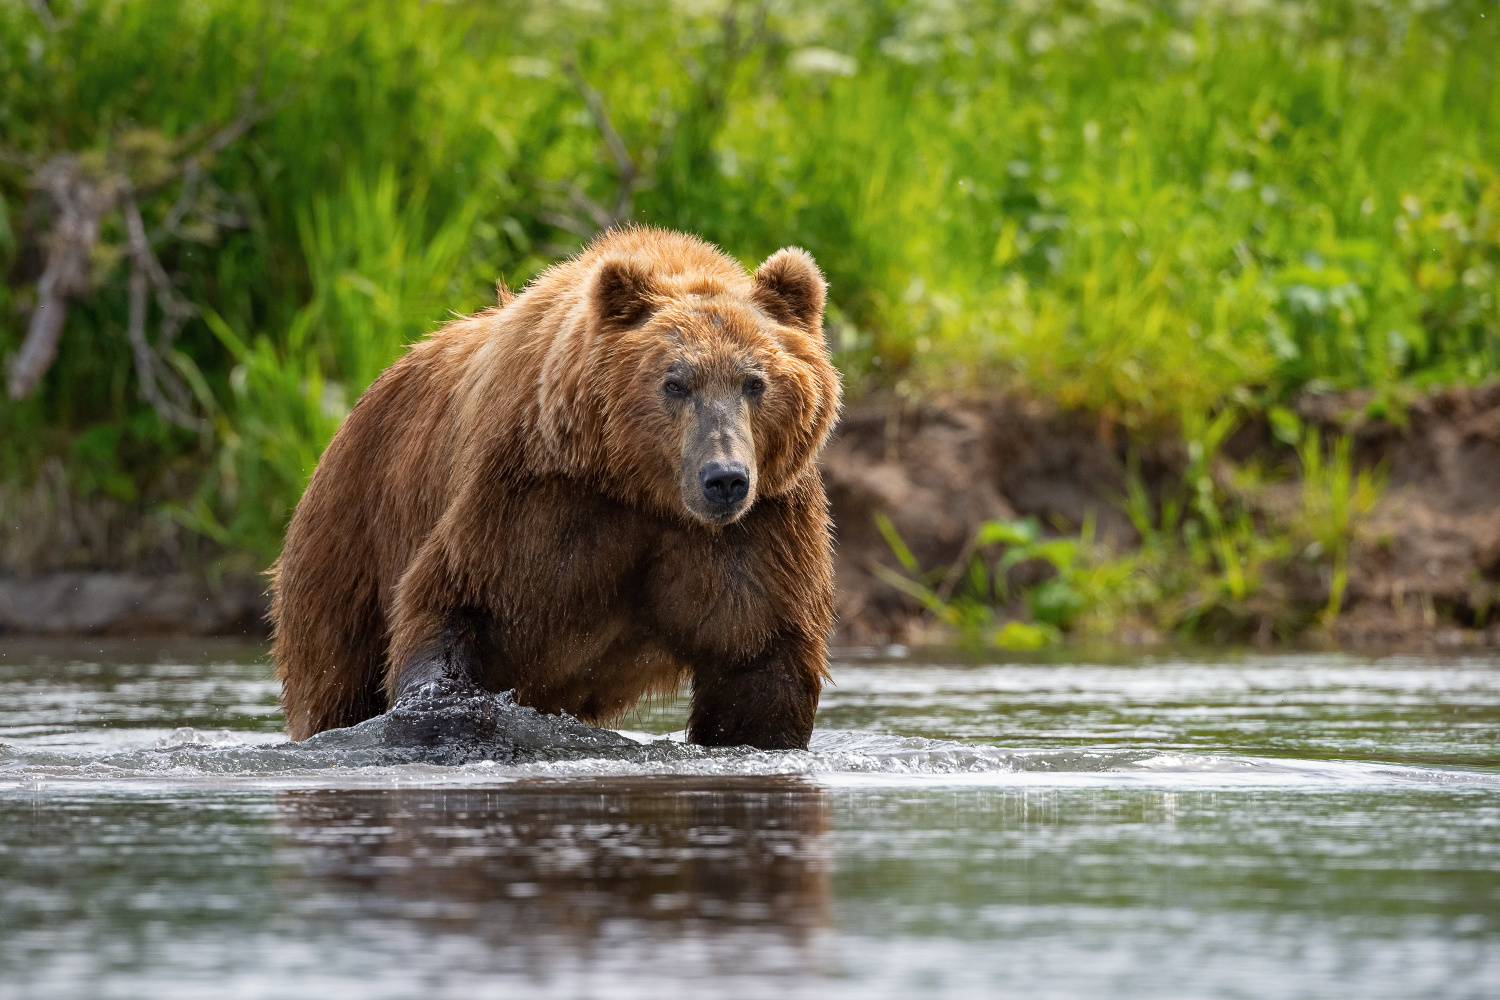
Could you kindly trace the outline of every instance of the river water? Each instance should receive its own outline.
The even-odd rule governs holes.
[[[0,642],[0,998],[31,997],[880,997],[1500,997],[1500,659],[1209,654],[1111,661],[973,662],[896,650],[840,654],[809,753],[706,753],[663,737],[684,725],[683,705],[652,705],[620,723],[629,741],[452,765],[391,760],[360,730],[316,749],[286,746],[263,648],[220,644]]]

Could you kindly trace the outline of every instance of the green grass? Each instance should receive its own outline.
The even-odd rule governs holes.
[[[629,199],[635,219],[699,232],[750,264],[786,243],[811,249],[831,279],[830,331],[853,398],[881,388],[909,395],[1011,386],[1092,412],[1128,433],[1207,433],[1216,414],[1272,409],[1304,386],[1375,387],[1378,406],[1395,406],[1407,386],[1492,378],[1500,368],[1499,14],[1487,0],[1143,3],[787,3],[778,5],[454,3],[81,2],[43,23],[35,6],[9,0],[0,10],[0,356],[18,348],[38,275],[46,206],[27,187],[32,165],[59,152],[88,152],[144,185],[149,164],[131,150],[165,147],[233,119],[251,93],[266,117],[209,164],[220,222],[160,241],[156,251],[199,313],[173,345],[171,365],[193,389],[206,432],[167,425],[138,397],[126,337],[122,220],[108,216],[91,292],[73,305],[57,362],[31,398],[0,404],[0,484],[27,485],[50,456],[63,456],[71,490],[172,512],[247,567],[274,557],[286,518],[342,413],[402,347],[450,315],[491,303],[496,276],[516,287],[583,238],[557,216],[579,211],[567,188],[615,205],[621,170],[565,66],[571,64],[599,91],[639,174]],[[1257,525],[1197,511],[1198,538],[1169,533],[1216,563],[1233,547],[1254,567]],[[164,219],[182,190],[172,183],[143,200],[148,227]],[[1224,602],[1250,600],[1253,571],[1225,582]]]

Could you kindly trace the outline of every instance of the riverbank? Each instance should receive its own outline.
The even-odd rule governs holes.
[[[1030,519],[1064,537],[1089,522],[1104,549],[1125,554],[1142,544],[1140,533],[1124,508],[1133,453],[1142,487],[1158,503],[1179,485],[1190,449],[1177,439],[1135,442],[1103,430],[1096,418],[1016,397],[992,400],[851,408],[823,462],[838,531],[840,639],[847,643],[907,641],[932,635],[935,615],[891,585],[877,567],[898,568],[890,542],[877,527],[877,514],[884,512],[919,567],[944,567],[960,562],[978,523]],[[1295,560],[1270,568],[1259,597],[1264,620],[1291,624],[1290,629],[1258,630],[1225,638],[1404,648],[1500,646],[1500,629],[1488,613],[1500,594],[1500,385],[1419,394],[1382,413],[1370,392],[1302,394],[1293,408],[1301,425],[1324,440],[1350,439],[1351,475],[1371,471],[1385,484],[1371,510],[1349,525],[1347,577],[1338,613],[1321,621],[1334,581],[1329,561]],[[1296,448],[1278,441],[1268,421],[1252,419],[1228,436],[1209,468],[1217,488],[1250,510],[1261,532],[1293,513],[1303,489]],[[1111,640],[1153,645],[1168,638],[1158,626],[1138,619],[1118,622]]]
[[[883,514],[918,566],[939,569],[961,563],[979,524],[1034,519],[1047,535],[1070,538],[1088,523],[1100,550],[1128,555],[1143,541],[1124,505],[1133,458],[1143,490],[1159,504],[1182,480],[1190,448],[1175,437],[1143,442],[1103,428],[1097,418],[1010,394],[986,400],[872,401],[850,407],[822,462],[836,529],[840,645],[933,641],[951,637],[939,617],[888,581],[902,567],[877,520]],[[1329,440],[1349,438],[1352,471],[1377,470],[1385,486],[1369,511],[1349,526],[1347,578],[1337,615],[1319,617],[1330,601],[1332,563],[1292,559],[1271,567],[1254,604],[1261,621],[1277,624],[1220,639],[1404,648],[1500,647],[1500,625],[1488,614],[1500,593],[1500,385],[1413,395],[1398,408],[1375,408],[1370,393],[1302,394],[1293,407],[1302,426]],[[224,558],[194,567],[193,546],[157,515],[131,520],[127,508],[48,501],[38,493],[26,508],[29,522],[9,527],[8,563],[0,567],[0,633],[58,635],[263,634],[265,599],[261,578]],[[1266,420],[1250,420],[1228,436],[1211,464],[1214,481],[1267,531],[1297,505],[1302,486],[1296,449],[1279,441]],[[1115,621],[1108,639],[1137,645],[1167,642],[1171,630],[1139,614]],[[1046,565],[1014,566],[1022,588],[1048,577]],[[69,539],[52,560],[31,541]],[[1257,470],[1256,483],[1245,485],[1244,469]],[[78,526],[109,525],[91,535]]]

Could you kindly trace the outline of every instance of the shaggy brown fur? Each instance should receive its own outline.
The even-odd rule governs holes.
[[[497,692],[514,689],[519,703],[596,722],[620,714],[644,695],[693,682],[690,739],[711,745],[806,746],[825,669],[825,640],[833,621],[830,523],[816,457],[836,420],[841,389],[821,332],[824,280],[806,252],[782,249],[748,277],[736,262],[698,239],[636,227],[603,236],[577,257],[547,270],[517,297],[501,289],[501,306],[453,323],[416,345],[371,386],[330,443],[292,520],[273,581],[274,652],[291,736],[297,740],[374,716],[421,683],[441,675]],[[738,504],[713,502],[705,465],[743,470]]]

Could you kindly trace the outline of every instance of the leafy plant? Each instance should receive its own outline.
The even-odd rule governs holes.
[[[1339,614],[1348,581],[1348,563],[1350,546],[1356,525],[1371,512],[1385,488],[1386,474],[1383,467],[1353,471],[1351,458],[1352,440],[1347,434],[1335,439],[1330,453],[1326,457],[1320,434],[1316,429],[1308,428],[1298,446],[1297,452],[1301,467],[1301,505],[1292,527],[1294,535],[1305,542],[1304,555],[1313,560],[1325,555],[1332,560],[1328,603],[1321,613],[1326,623]]]
[[[282,345],[264,333],[247,338],[214,312],[206,316],[212,330],[237,363],[229,376],[231,399],[218,417],[221,444],[214,476],[189,506],[178,509],[178,518],[234,552],[247,552],[268,563],[279,551],[284,527],[321,454],[356,398],[409,344],[433,327],[461,275],[477,208],[466,204],[427,239],[420,240],[426,212],[419,192],[400,205],[393,173],[386,169],[372,182],[352,173],[339,200],[319,199],[301,221],[304,252],[311,265],[314,298],[295,315]]]
[[[1132,455],[1121,505],[1140,537],[1138,548],[1113,554],[1096,543],[1091,519],[1076,536],[1044,537],[1035,518],[981,524],[956,565],[967,564],[961,576],[952,568],[924,573],[887,518],[879,516],[878,524],[904,572],[876,565],[874,571],[972,644],[1028,649],[1050,644],[1075,631],[1106,635],[1121,622],[1150,621],[1162,630],[1189,636],[1204,633],[1239,635],[1255,631],[1263,641],[1278,631],[1289,636],[1306,621],[1282,580],[1299,562],[1316,564],[1327,571],[1327,600],[1319,615],[1325,624],[1338,615],[1347,586],[1349,554],[1354,533],[1384,491],[1383,469],[1353,469],[1351,438],[1340,435],[1326,453],[1320,436],[1286,411],[1273,417],[1284,433],[1294,433],[1300,462],[1299,503],[1292,515],[1277,517],[1258,501],[1258,472],[1231,468],[1218,453],[1240,417],[1231,410],[1210,416],[1184,412],[1187,462],[1178,481],[1153,499]],[[1011,585],[1012,570],[1029,563],[1043,565],[1047,571],[1018,588]]]
[[[1117,596],[1128,581],[1132,561],[1108,557],[1094,542],[1092,521],[1084,526],[1078,538],[1044,538],[1035,519],[982,522],[956,567],[941,572],[942,580],[923,572],[888,518],[878,514],[876,522],[906,574],[876,564],[872,568],[880,578],[918,601],[935,619],[953,627],[972,644],[990,643],[1011,649],[1036,648],[1054,643]],[[1010,572],[1026,562],[1045,567],[1043,579],[1011,590]],[[1006,614],[1016,597],[1025,611],[1025,619]],[[991,560],[985,552],[999,553]]]

